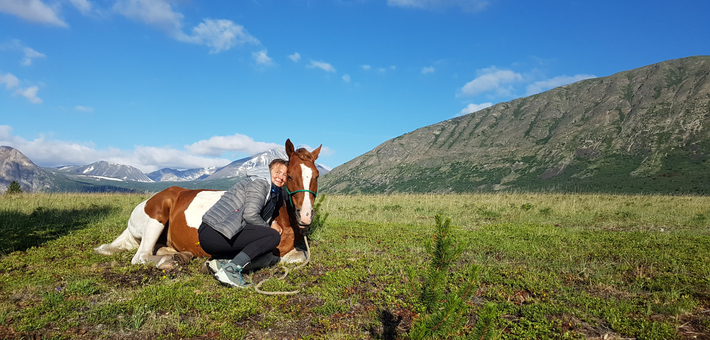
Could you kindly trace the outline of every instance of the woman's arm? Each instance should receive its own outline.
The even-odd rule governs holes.
[[[268,181],[259,179],[255,179],[246,186],[245,201],[243,208],[243,219],[248,224],[269,227],[269,225],[261,216],[261,211],[265,204],[266,198],[269,193],[270,185]]]

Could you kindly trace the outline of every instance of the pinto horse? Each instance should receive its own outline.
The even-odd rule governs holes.
[[[163,190],[137,206],[133,211],[129,219],[127,228],[112,243],[99,246],[95,250],[98,254],[108,255],[127,250],[138,249],[131,263],[136,264],[154,262],[159,269],[173,269],[177,263],[187,263],[194,257],[211,257],[199,246],[198,229],[202,221],[202,217],[219,199],[226,192],[206,189],[191,190],[174,186]],[[282,228],[281,240],[273,255],[281,256],[281,262],[303,262],[306,258],[305,252],[295,248],[295,244],[303,241],[303,237],[311,223],[314,216],[314,202],[316,195],[319,172],[315,164],[322,145],[310,152],[303,148],[295,149],[289,138],[285,145],[288,161],[287,179],[285,189],[288,194],[288,201],[281,206],[276,220]]]

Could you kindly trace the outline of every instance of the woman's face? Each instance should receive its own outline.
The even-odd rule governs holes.
[[[287,169],[286,165],[282,164],[275,164],[270,170],[272,183],[279,187],[281,187],[285,184],[287,173]]]

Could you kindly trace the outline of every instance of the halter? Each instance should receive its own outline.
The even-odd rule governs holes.
[[[289,191],[288,187],[284,185],[284,189],[287,193],[289,197],[289,202],[292,208],[293,207],[294,207],[292,200],[292,196],[296,193],[301,192],[306,192],[310,193],[314,195],[314,200],[316,196],[317,198],[317,192],[315,192],[305,189],[293,191],[294,192]]]

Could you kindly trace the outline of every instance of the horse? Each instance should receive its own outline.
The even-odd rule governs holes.
[[[194,257],[212,257],[199,245],[198,229],[202,221],[202,217],[222,196],[226,191],[203,189],[192,190],[174,186],[162,191],[137,205],[132,212],[125,230],[111,244],[104,244],[94,249],[97,254],[109,255],[138,248],[130,263],[137,264],[152,262],[160,269],[173,269],[179,264],[186,264]],[[319,175],[315,162],[321,150],[322,145],[310,152],[304,148],[295,149],[291,141],[287,139],[285,147],[288,158],[287,179],[284,188],[288,197],[280,209],[276,220],[283,230],[280,243],[274,251],[282,263],[294,263],[306,261],[305,251],[296,248],[295,244],[303,242],[314,216],[314,203],[317,193],[317,182]]]

